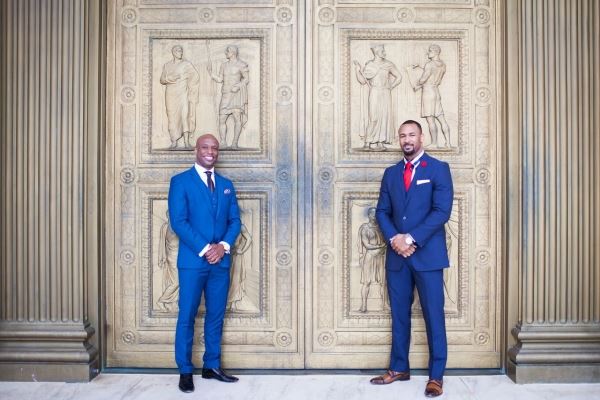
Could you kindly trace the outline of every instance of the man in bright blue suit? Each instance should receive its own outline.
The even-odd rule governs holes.
[[[220,364],[222,331],[229,286],[231,261],[230,250],[240,232],[241,224],[236,194],[232,181],[214,172],[214,166],[218,159],[219,143],[213,135],[207,134],[198,138],[196,144],[196,162],[193,167],[171,178],[168,200],[171,227],[179,238],[179,249],[177,262],[179,279],[179,311],[176,330],[175,345],[175,359],[180,372],[179,389],[186,393],[194,391],[193,375],[192,352],[195,319],[204,292],[206,312],[204,327],[205,352],[203,358],[202,378],[217,379],[224,382],[234,382],[239,379],[229,375],[222,369]]]
[[[444,294],[443,269],[449,267],[444,224],[450,219],[453,200],[453,186],[449,165],[426,154],[423,149],[423,136],[420,123],[408,119],[399,127],[399,137],[404,159],[397,164],[386,169],[382,180],[376,215],[379,226],[389,246],[386,257],[386,271],[392,318],[392,346],[389,370],[383,375],[372,379],[372,384],[384,384],[410,379],[409,354],[411,326],[411,310],[415,285],[418,292],[426,328],[429,351],[429,379],[425,389],[425,396],[434,397],[442,394],[443,379],[447,358],[447,343],[444,312]]]

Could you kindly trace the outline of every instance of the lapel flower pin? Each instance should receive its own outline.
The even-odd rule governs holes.
[[[425,167],[427,166],[427,164],[426,160],[422,160],[424,161],[421,161],[420,166]]]
[[[231,192],[232,191],[228,188],[227,188],[225,189],[224,190],[224,194],[230,194]]]

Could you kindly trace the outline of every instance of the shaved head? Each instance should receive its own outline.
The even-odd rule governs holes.
[[[201,140],[208,138],[214,139],[218,144],[218,139],[213,135],[209,133],[202,135],[201,136],[197,138],[196,145],[197,148]]]
[[[204,134],[197,139],[196,144],[196,160],[198,164],[207,169],[213,168],[218,159],[219,149],[219,143],[215,136],[211,134]]]

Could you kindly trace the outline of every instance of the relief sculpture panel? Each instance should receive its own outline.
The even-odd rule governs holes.
[[[369,325],[372,319],[390,319],[390,308],[386,285],[385,264],[387,245],[378,227],[375,215],[378,193],[371,192],[342,191],[342,198],[344,203],[342,207],[344,241],[341,258],[347,261],[342,268],[342,298],[340,304],[343,317],[339,323],[347,326]],[[450,318],[456,318],[460,313],[466,314],[468,288],[459,286],[459,282],[468,280],[468,270],[464,256],[464,242],[468,236],[468,229],[466,229],[465,204],[464,196],[459,194],[453,205],[452,215],[446,226],[447,245],[451,268],[444,269],[445,314]],[[416,289],[412,313],[417,317],[422,315]]]
[[[145,144],[142,155],[143,159],[150,162],[161,161],[183,161],[192,151],[196,138],[206,133],[214,133],[219,139],[222,151],[236,153],[230,160],[266,159],[269,153],[270,137],[270,84],[268,78],[270,71],[267,59],[271,50],[269,33],[263,29],[166,31],[148,30],[143,32],[143,66],[144,96],[147,96],[146,111],[142,116],[142,133]]]
[[[216,133],[222,145],[222,150],[258,150],[260,146],[260,41],[255,39],[206,39],[179,40],[165,39],[152,41],[153,67],[153,83],[152,88],[153,120],[152,127],[156,127],[156,132],[152,132],[152,151],[179,150],[191,150],[195,138],[205,133],[212,132]],[[172,55],[172,59],[161,65],[160,61]]]
[[[400,151],[396,133],[398,125],[404,120],[418,116],[426,120],[426,148],[448,149],[458,144],[457,139],[452,139],[450,131],[458,132],[458,75],[459,71],[457,42],[451,41],[440,41],[436,43],[420,40],[395,40],[371,41],[363,39],[351,39],[349,50],[353,65],[355,79],[351,79],[350,88],[350,125],[353,129],[349,144],[354,151]],[[388,54],[402,54],[401,61],[394,61],[388,58]],[[372,53],[372,57],[363,63],[357,59],[368,57],[367,52]],[[445,61],[440,57],[444,46]],[[443,101],[447,105],[444,112]],[[358,127],[358,132],[354,132],[354,127]]]
[[[241,233],[231,250],[232,262],[230,273],[231,279],[227,303],[227,311],[226,318],[235,318],[252,315],[257,317],[262,309],[261,304],[262,299],[266,297],[268,271],[258,269],[266,266],[265,260],[260,257],[264,252],[259,241],[253,240],[253,236],[258,237],[265,237],[261,233],[261,229],[265,229],[264,222],[261,226],[261,216],[260,201],[248,199],[245,193],[239,193],[240,214],[242,222]],[[148,229],[152,232],[151,245],[152,253],[147,256],[150,262],[149,278],[152,282],[148,292],[150,308],[142,311],[152,315],[176,318],[178,309],[179,289],[177,270],[177,256],[179,240],[169,224],[169,217],[167,209],[166,199],[157,200],[151,200],[151,225]],[[199,315],[203,315],[202,306]]]

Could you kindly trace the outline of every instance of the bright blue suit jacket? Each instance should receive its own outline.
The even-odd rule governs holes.
[[[211,205],[211,194],[207,186],[202,180],[194,167],[172,177],[169,190],[168,203],[171,226],[179,238],[179,248],[177,264],[178,268],[201,268],[210,266],[205,257],[200,258],[199,254],[207,244],[225,241],[232,247],[240,232],[241,224],[237,199],[233,183],[227,178],[215,173],[215,191],[218,205],[215,211]],[[229,254],[225,254],[218,266],[226,268],[230,267],[231,259]]]
[[[424,153],[420,159],[420,163],[416,169],[409,190],[405,191],[403,178],[404,170],[404,160],[386,169],[382,181],[376,215],[379,226],[387,242],[398,233],[409,233],[417,243],[417,249],[410,257],[404,258],[388,246],[386,258],[386,269],[399,270],[409,261],[416,271],[436,270],[449,267],[449,262],[446,244],[446,238],[444,226],[450,217],[453,199],[453,185],[449,165]]]

